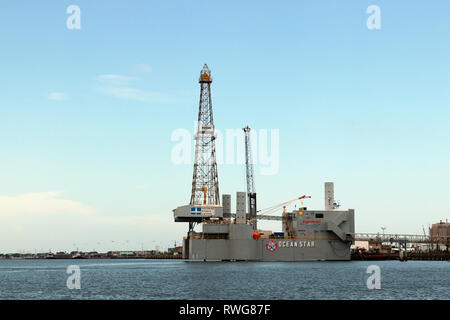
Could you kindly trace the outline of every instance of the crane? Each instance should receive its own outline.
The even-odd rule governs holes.
[[[258,229],[257,228],[257,212],[262,212],[257,210],[256,192],[253,165],[253,160],[252,155],[250,133],[252,129],[248,126],[243,128],[245,136],[245,151],[246,173],[247,190],[249,213],[248,219],[254,230]],[[298,200],[307,199],[312,197],[304,195],[283,203],[263,210],[265,214],[275,211],[281,207],[284,209],[282,218],[283,224],[289,227],[289,233],[291,237],[293,233],[292,228],[292,221],[289,222],[287,218],[286,207]]]
[[[304,195],[303,196],[297,197],[293,199],[266,209],[257,212],[264,212],[264,215],[258,215],[259,219],[276,220],[282,220],[283,230],[287,232],[287,236],[290,238],[294,237],[294,230],[292,220],[293,217],[287,213],[286,207],[290,205],[296,201],[312,197]],[[280,209],[282,206],[283,210],[282,217],[269,216],[265,214],[271,213]]]
[[[249,208],[249,216],[248,218],[253,227],[255,231],[257,228],[257,221],[256,216],[257,210],[256,193],[254,177],[253,165],[253,161],[251,148],[250,133],[251,129],[247,126],[243,128],[245,136],[245,153],[246,169],[247,191],[248,200]]]
[[[265,209],[260,210],[256,211],[259,213],[263,213],[265,215],[271,213],[272,213],[283,207],[284,208],[290,205],[296,201],[308,198],[311,198],[311,196],[310,196],[302,195],[304,196],[297,197],[293,199],[282,203]]]

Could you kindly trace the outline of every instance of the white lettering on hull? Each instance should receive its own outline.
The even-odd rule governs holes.
[[[278,243],[278,247],[285,248],[295,247],[302,248],[311,248],[315,246],[315,245],[314,241],[279,241]]]

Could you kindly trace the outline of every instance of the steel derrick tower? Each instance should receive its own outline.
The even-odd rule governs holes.
[[[201,71],[199,81],[201,89],[200,94],[199,111],[198,115],[197,132],[194,138],[196,142],[195,145],[195,158],[193,174],[192,191],[190,204],[209,204],[220,205],[219,194],[218,175],[216,159],[215,139],[211,94],[211,86],[212,80],[211,73],[206,63]]]

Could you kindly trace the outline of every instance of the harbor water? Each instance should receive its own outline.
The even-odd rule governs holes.
[[[450,299],[450,263],[446,261],[360,261],[338,262],[294,262],[290,263],[266,262],[198,262],[177,260],[80,260],[0,260],[0,299],[159,299],[281,299],[285,300],[336,299]],[[66,272],[69,265],[79,266],[81,289],[69,289],[66,282],[71,275]],[[368,289],[367,282],[372,273],[366,273],[371,265],[378,265],[380,273],[380,289]]]

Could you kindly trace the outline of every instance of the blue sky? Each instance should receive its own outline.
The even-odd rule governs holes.
[[[216,128],[223,131],[248,125],[256,129],[280,129],[279,174],[255,176],[260,207],[269,207],[308,192],[313,198],[306,203],[309,208],[323,209],[323,182],[334,180],[336,195],[344,207],[356,209],[357,232],[379,232],[384,225],[386,232],[422,234],[422,227],[448,217],[449,182],[450,56],[450,1],[328,1],[225,1],[78,1],[10,1],[3,4],[0,13],[1,66],[0,87],[0,219],[5,230],[0,237],[0,251],[85,248],[109,249],[113,245],[151,248],[157,245],[165,247],[181,240],[187,226],[172,222],[170,210],[189,201],[193,166],[172,164],[172,132],[179,128],[191,130],[198,111],[198,75],[204,63],[208,63],[213,73],[213,103]],[[245,190],[244,167],[237,165],[219,165],[220,192],[233,193]],[[81,7],[81,30],[68,30],[66,9],[71,3]],[[368,30],[366,7],[375,4],[381,8],[381,30]]]

